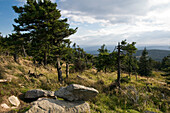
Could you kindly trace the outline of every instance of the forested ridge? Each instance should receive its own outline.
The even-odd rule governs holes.
[[[153,59],[157,61],[161,61],[162,59],[170,54],[170,50],[163,50],[153,49],[151,50],[146,50],[148,51],[148,55]],[[134,55],[134,56],[138,56],[139,58],[140,54],[141,56],[142,50],[138,50]]]
[[[95,88],[99,91],[99,94],[88,102],[91,108],[91,112],[111,113],[109,112],[122,113],[127,112],[131,113],[148,112],[157,112],[161,113],[170,111],[169,107],[170,99],[169,101],[170,89],[169,85],[170,81],[170,56],[169,51],[161,52],[163,51],[156,50],[156,54],[152,53],[152,50],[148,50],[146,49],[138,51],[136,47],[137,42],[129,42],[125,39],[120,42],[117,42],[117,46],[112,50],[107,50],[107,45],[103,44],[98,50],[98,54],[94,55],[87,53],[81,46],[71,41],[68,37],[78,32],[78,28],[71,28],[66,17],[63,19],[59,9],[57,9],[57,4],[53,3],[49,0],[29,0],[22,6],[12,6],[14,12],[18,14],[18,17],[14,19],[15,24],[13,26],[14,33],[10,34],[6,36],[0,35],[0,80],[3,80],[0,83],[0,103],[7,102],[7,96],[14,95],[18,96],[22,104],[18,108],[6,109],[0,110],[0,112],[26,112],[31,107],[31,103],[23,99],[23,95],[30,89],[37,89],[50,90],[54,91],[60,88],[60,87],[75,83]]]

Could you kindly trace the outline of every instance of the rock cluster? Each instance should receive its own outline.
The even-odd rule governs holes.
[[[98,92],[96,89],[76,84],[71,84],[73,85],[68,85],[70,86],[60,88],[57,92],[56,90],[55,93],[51,91],[41,90],[31,90],[27,92],[26,91],[25,98],[29,99],[38,98],[39,98],[35,103],[34,101],[32,107],[25,113],[81,113],[89,113],[90,111],[90,107],[89,105],[86,101],[95,97],[98,93]],[[61,100],[46,98],[40,98],[46,96],[53,96],[57,97],[62,98],[65,100]]]
[[[83,101],[78,101],[72,102],[61,100],[50,99],[44,98],[40,98],[40,100],[39,98],[37,102],[36,100],[33,104],[33,106],[25,113],[89,113],[90,111],[90,109],[89,104]]]
[[[10,103],[12,107],[9,106],[5,103],[1,104],[1,107],[5,109],[8,109],[13,108],[11,109],[16,108],[20,105],[20,102],[18,98],[13,95],[9,97],[8,100]]]

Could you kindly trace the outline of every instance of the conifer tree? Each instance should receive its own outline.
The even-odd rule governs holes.
[[[4,37],[3,34],[2,36],[0,32],[0,54],[7,55],[9,55],[10,51],[10,47],[12,47],[10,45],[11,41],[9,37],[7,36]]]
[[[142,55],[139,60],[139,68],[138,73],[142,76],[151,76],[152,74],[152,67],[151,69],[152,65],[151,67],[150,56],[149,58],[148,53],[146,49],[145,47],[142,53]]]
[[[170,74],[170,55],[167,56],[162,59],[162,61],[161,66],[162,70]]]
[[[110,58],[112,58],[111,55],[113,54],[109,53],[109,51],[106,47],[104,43],[99,50],[98,48],[98,52],[99,52],[97,59],[96,57],[96,67],[98,71],[98,72],[102,70],[106,73],[108,69],[110,69],[113,65],[113,60]]]
[[[32,50],[34,50],[32,55],[37,59],[39,59],[43,61],[45,66],[47,64],[49,55],[50,54],[52,49],[54,49],[56,50],[61,47],[62,43],[67,37],[76,32],[76,29],[71,29],[69,28],[69,24],[67,23],[67,19],[62,19],[60,18],[61,16],[60,12],[57,8],[56,10],[57,4],[55,3],[53,3],[49,0],[27,0],[27,2],[24,6],[16,7],[18,6],[13,6],[14,11],[19,14],[19,17],[13,20],[17,23],[14,25],[14,29],[17,33],[18,31],[20,32],[26,36],[28,36],[24,39],[27,40],[31,43]],[[41,58],[36,58],[36,56],[40,57]]]
[[[53,3],[49,0],[27,0],[26,4],[24,6],[16,7],[18,6],[13,6],[14,11],[19,14],[18,18],[14,19],[15,23],[14,27],[14,31],[19,32],[26,37],[23,39],[30,43],[30,48],[31,52],[30,52],[32,57],[33,56],[35,60],[39,60],[39,63],[43,62],[45,66],[46,65],[47,65],[49,59],[53,58],[55,60],[57,67],[56,65],[58,72],[58,80],[62,82],[62,75],[60,63],[61,54],[60,53],[63,46],[63,43],[67,37],[76,32],[77,28],[75,29],[69,28],[69,24],[67,22],[67,18],[63,19],[61,19],[61,15],[59,10],[57,8],[57,4]]]
[[[121,67],[121,61],[126,58],[128,58],[127,62],[128,66],[127,66],[129,74],[129,76],[130,76],[132,69],[133,66],[131,65],[132,63],[132,54],[136,52],[137,48],[135,46],[136,42],[132,42],[131,44],[127,43],[126,40],[124,40],[120,43],[122,44],[118,43],[117,50],[118,48],[117,61],[117,74],[118,72],[117,77],[117,84],[120,88],[120,79],[121,73],[120,75]],[[122,53],[125,52],[124,54]]]
[[[0,34],[0,54],[2,54],[3,48],[2,43],[3,45],[3,36],[1,36],[1,31]]]
[[[124,61],[125,63],[124,68],[127,68],[125,69],[128,73],[130,78],[130,76],[131,74],[134,68],[132,68],[136,66],[135,61],[134,57],[133,59],[133,54],[136,52],[137,48],[135,46],[136,42],[132,42],[131,44],[126,42],[126,40],[125,40],[121,42],[122,46],[121,44],[122,48],[121,46],[122,49],[125,53]]]

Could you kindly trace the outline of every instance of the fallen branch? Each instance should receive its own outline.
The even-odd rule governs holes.
[[[5,79],[0,79],[0,83],[3,83],[9,81]]]

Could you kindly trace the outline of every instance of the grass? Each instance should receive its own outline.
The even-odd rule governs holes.
[[[14,63],[11,57],[5,58],[1,56],[2,61],[0,61],[0,74],[3,73],[3,75],[8,75],[13,78],[11,82],[5,83],[0,83],[0,97],[0,103],[5,102],[5,98],[6,98],[12,95],[19,96],[27,91],[31,89],[40,89],[51,90],[55,91],[62,86],[66,86],[73,83],[79,84],[87,86],[96,88],[100,93],[94,98],[88,102],[90,105],[92,113],[98,113],[96,112],[103,113],[137,113],[147,111],[151,111],[159,113],[167,113],[170,111],[169,107],[170,107],[168,103],[170,102],[169,98],[170,90],[169,86],[166,82],[166,77],[161,76],[162,72],[158,72],[154,71],[153,74],[156,76],[148,78],[139,76],[137,82],[135,75],[132,75],[130,80],[127,73],[121,74],[122,81],[121,86],[121,90],[115,87],[114,83],[115,83],[117,77],[117,73],[115,72],[108,73],[98,72],[94,69],[87,70],[82,73],[77,72],[73,73],[70,73],[69,78],[64,80],[63,84],[61,84],[56,80],[58,79],[57,75],[57,71],[54,67],[49,65],[46,67],[40,66],[36,66],[30,61],[26,59],[20,59],[20,63]],[[19,112],[24,112],[30,108],[29,104],[22,101],[22,106],[14,111]],[[29,77],[28,73],[29,69],[31,73],[44,74],[44,76],[37,78]],[[64,64],[62,69],[63,73],[63,78],[65,78],[65,69]],[[138,97],[137,102],[133,101]]]

